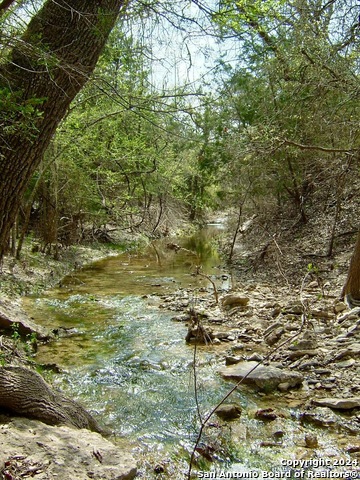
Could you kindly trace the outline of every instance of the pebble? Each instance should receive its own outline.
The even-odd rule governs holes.
[[[318,448],[318,439],[316,435],[312,434],[306,434],[305,437],[305,443],[306,447],[311,448]]]

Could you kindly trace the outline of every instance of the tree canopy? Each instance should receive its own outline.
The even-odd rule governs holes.
[[[23,237],[31,230],[44,245],[65,245],[88,238],[107,239],[111,228],[141,230],[150,235],[164,235],[180,215],[198,221],[208,209],[229,209],[233,212],[235,240],[243,218],[255,215],[262,219],[290,210],[293,224],[305,224],[309,219],[307,206],[316,191],[325,187],[324,177],[332,176],[337,189],[336,200],[339,213],[344,170],[357,168],[359,157],[359,7],[355,0],[297,0],[193,2],[152,1],[145,4],[114,1],[90,2],[48,2],[5,2],[0,3],[2,52],[0,66],[1,135],[0,140],[0,258],[11,248],[20,255]],[[174,58],[164,58],[170,47],[176,52]],[[10,246],[10,231],[15,224],[16,230]],[[209,72],[203,73],[208,58]],[[193,80],[197,68],[200,78]],[[165,44],[170,37],[174,45]]]

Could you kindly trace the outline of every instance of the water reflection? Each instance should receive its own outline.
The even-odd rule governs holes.
[[[175,244],[182,248],[175,250],[166,246],[174,243],[166,239],[152,243],[141,253],[130,253],[102,260],[84,268],[65,278],[62,282],[62,293],[55,289],[50,295],[58,296],[73,291],[80,293],[96,294],[100,292],[105,295],[117,294],[126,295],[134,295],[157,294],[166,291],[172,291],[176,288],[181,287],[206,285],[206,280],[193,276],[197,266],[201,265],[205,273],[221,278],[222,269],[220,259],[216,249],[213,237],[208,230]],[[225,283],[224,288],[229,287]]]

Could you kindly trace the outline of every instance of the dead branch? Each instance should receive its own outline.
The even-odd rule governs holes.
[[[202,267],[200,266],[196,266],[196,272],[195,274],[207,279],[212,284],[214,293],[215,299],[216,304],[220,303],[219,302],[218,294],[216,285],[209,275],[200,272],[200,271]]]
[[[332,148],[315,145],[306,145],[302,144],[286,139],[281,143],[284,145],[288,145],[296,147],[302,150],[318,150],[323,152],[334,153],[345,153],[349,154],[354,153],[358,151],[358,149],[354,149],[348,148],[350,149]]]

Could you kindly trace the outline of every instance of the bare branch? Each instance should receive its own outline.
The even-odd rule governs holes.
[[[332,148],[324,147],[316,145],[306,145],[302,144],[286,139],[285,139],[282,144],[284,145],[288,145],[296,147],[302,150],[316,150],[325,152],[330,153],[347,153],[349,154],[354,153],[359,151],[359,149],[354,149]]]

